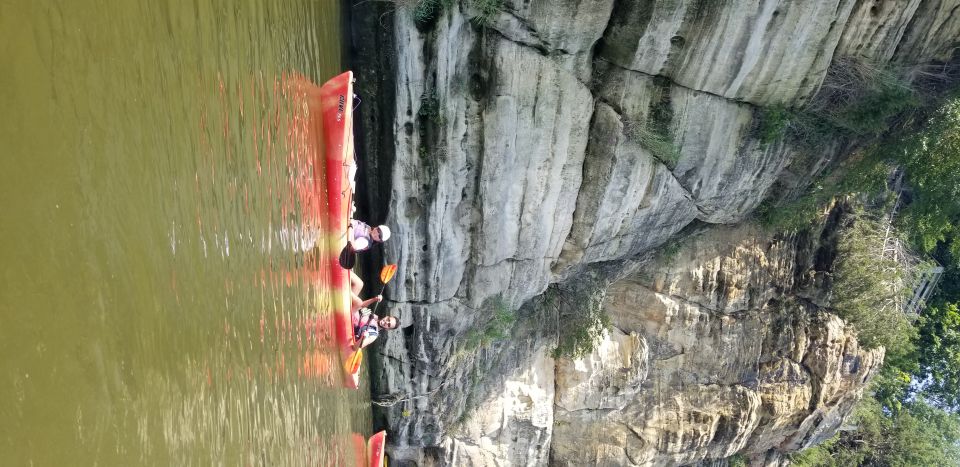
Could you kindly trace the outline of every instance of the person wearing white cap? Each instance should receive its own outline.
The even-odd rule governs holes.
[[[374,242],[381,243],[389,239],[391,234],[388,226],[382,225],[375,227],[371,227],[367,224],[358,220],[351,220],[348,229],[348,240],[354,252],[364,251],[370,248]]]

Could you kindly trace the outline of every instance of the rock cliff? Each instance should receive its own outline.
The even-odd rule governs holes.
[[[773,237],[748,225],[716,228],[686,240],[675,257],[647,265],[609,285],[605,306],[614,323],[597,350],[583,359],[561,361],[556,365],[554,428],[551,454],[554,465],[679,465],[729,457],[736,453],[758,461],[769,461],[832,436],[859,396],[861,388],[882,362],[882,350],[862,350],[841,320],[820,310],[814,303],[823,290],[814,258],[829,255],[830,239],[813,236]]]
[[[828,289],[830,234],[775,237],[742,223],[776,186],[803,186],[826,162],[846,156],[842,140],[813,152],[783,138],[765,142],[756,135],[763,106],[805,103],[817,93],[832,63],[843,57],[915,65],[953,60],[960,29],[960,3],[955,1],[779,0],[713,2],[701,0],[505,0],[496,11],[482,11],[478,0],[379,3],[352,7],[353,52],[359,63],[359,91],[376,103],[361,112],[362,212],[375,221],[386,219],[396,232],[384,255],[401,266],[387,298],[404,327],[376,348],[370,378],[383,407],[376,422],[389,427],[394,460],[423,464],[466,465],[673,465],[711,461],[742,452],[757,462],[776,463],[782,454],[829,437],[840,424],[883,355],[861,350],[842,322],[818,309]],[[551,356],[565,311],[588,303],[603,304],[613,323],[596,351],[575,361]],[[498,308],[518,311],[507,327],[498,322]],[[662,251],[689,237],[670,261]]]

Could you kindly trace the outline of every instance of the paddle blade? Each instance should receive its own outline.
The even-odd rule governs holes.
[[[397,264],[388,264],[382,268],[380,275],[381,282],[385,285],[393,278],[397,270]]]
[[[357,373],[362,362],[362,350],[358,350],[346,361],[345,368],[348,374],[353,374]]]
[[[342,268],[347,269],[352,269],[354,266],[356,261],[356,257],[353,249],[350,243],[347,243],[341,252],[339,256],[339,263]]]

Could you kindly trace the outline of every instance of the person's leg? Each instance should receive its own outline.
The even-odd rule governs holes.
[[[359,296],[359,295],[363,288],[364,283],[357,275],[350,271],[350,283],[353,296]]]
[[[351,293],[351,317],[354,322],[354,326],[358,325],[356,323],[358,315],[357,314],[358,310],[363,307],[363,301],[358,295]]]

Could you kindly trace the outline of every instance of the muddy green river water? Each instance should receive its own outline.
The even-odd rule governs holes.
[[[301,110],[283,94],[283,78],[297,73],[320,83],[341,71],[339,12],[335,0],[237,1],[207,0],[0,0],[0,359],[0,465],[351,465],[350,432],[370,433],[368,392],[343,389],[328,343],[304,335],[301,320],[315,312],[317,297],[298,277],[303,267],[290,155],[298,153],[290,122]]]

